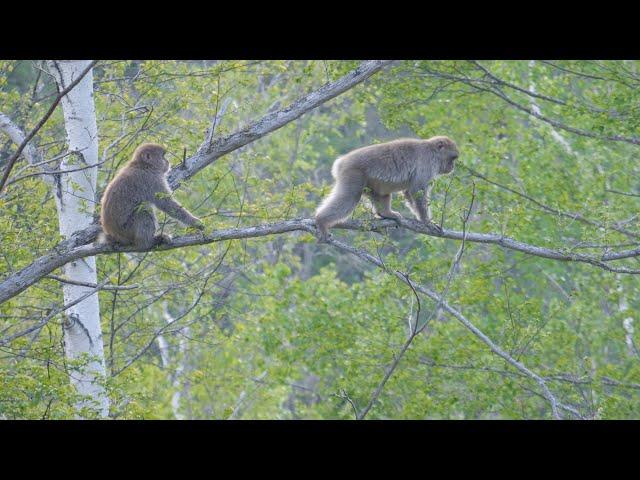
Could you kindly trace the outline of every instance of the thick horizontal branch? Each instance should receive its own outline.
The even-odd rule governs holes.
[[[570,261],[588,263],[616,273],[640,274],[640,270],[630,269],[623,267],[612,267],[605,262],[640,256],[640,248],[616,252],[612,252],[599,256],[594,256],[537,246],[518,241],[503,235],[466,232],[466,241],[470,242],[494,244],[531,255],[561,261]],[[364,222],[347,222],[342,227],[359,230],[379,230],[399,225],[404,228],[422,234],[457,240],[462,240],[465,234],[461,231],[445,230],[440,234],[435,232],[427,225],[411,219],[401,218],[397,224],[394,220],[382,220],[370,223]]]
[[[640,256],[640,248],[631,250],[608,253],[599,257],[551,249],[521,242],[501,235],[445,230],[440,234],[431,227],[414,220],[402,218],[398,222],[391,220],[359,221],[348,221],[336,226],[336,228],[364,231],[384,232],[388,229],[401,227],[419,234],[462,241],[492,244],[531,255],[561,261],[570,261],[587,263],[617,273],[640,274],[640,270],[609,266],[606,262],[632,257]],[[65,264],[85,257],[116,252],[138,252],[149,251],[137,249],[133,246],[121,247],[106,244],[98,245],[85,243],[92,240],[101,228],[94,226],[63,242],[28,266],[8,277],[0,283],[0,303],[6,301]],[[175,238],[169,243],[154,247],[154,252],[236,239],[254,238],[297,231],[303,231],[316,234],[315,220],[308,218],[254,226],[219,230],[204,234],[189,235]]]

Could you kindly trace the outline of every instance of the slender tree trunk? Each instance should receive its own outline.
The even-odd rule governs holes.
[[[171,400],[171,404],[174,417],[178,420],[182,420],[186,418],[181,412],[181,408],[180,404],[182,395],[181,382],[183,373],[185,368],[187,343],[186,339],[183,335],[179,341],[178,353],[175,359],[177,363],[176,369],[173,378],[172,384],[174,391]],[[163,335],[159,335],[157,339],[161,355],[162,364],[164,368],[170,368],[169,346]],[[163,305],[163,316],[168,324],[174,323],[175,319],[170,313],[166,301]],[[183,330],[187,337],[189,334],[189,328],[185,326]]]
[[[60,167],[61,170],[83,169],[56,177],[55,193],[60,233],[67,239],[77,230],[84,229],[92,223],[95,206],[98,154],[98,141],[93,90],[93,77],[90,71],[76,87],[61,100],[69,150],[78,154],[66,156]],[[70,364],[71,381],[84,397],[77,405],[78,409],[88,408],[101,417],[108,416],[109,404],[103,383],[105,376],[105,367],[98,295],[94,294],[67,310],[64,325],[64,336],[65,354]],[[90,61],[49,61],[48,68],[58,84],[60,90],[73,81],[88,65]],[[97,277],[95,256],[67,263],[63,268],[65,276],[74,281],[97,285]],[[69,303],[88,292],[92,288],[68,284],[63,284],[64,304]]]

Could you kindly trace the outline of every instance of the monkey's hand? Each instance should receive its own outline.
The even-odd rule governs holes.
[[[401,227],[401,223],[402,215],[398,212],[391,210],[387,210],[389,211],[381,212],[377,212],[377,214],[380,218],[393,220],[397,223],[395,228]]]

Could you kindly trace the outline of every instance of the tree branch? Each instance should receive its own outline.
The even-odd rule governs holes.
[[[490,184],[514,194],[531,202],[538,206],[545,211],[557,215],[573,220],[581,222],[598,228],[614,230],[627,236],[634,238],[640,238],[640,234],[630,231],[615,224],[608,226],[598,221],[587,218],[579,213],[565,212],[551,207],[526,194],[517,191],[507,186],[498,183],[490,179],[471,168],[464,165],[459,166],[470,172],[470,174],[485,181]]]
[[[0,339],[0,347],[6,345],[16,338],[26,335],[41,328],[49,322],[53,318],[60,313],[81,302],[90,296],[103,289],[105,285],[109,282],[109,275],[107,278],[97,285],[91,290],[67,304],[59,307],[55,309],[42,320],[34,325],[18,333]]]
[[[304,231],[315,234],[315,220],[307,218],[253,226],[219,230],[206,234],[188,235],[174,238],[168,243],[156,247],[150,250],[139,250],[132,246],[116,246],[105,244],[100,245],[90,244],[100,230],[100,226],[95,225],[77,233],[69,239],[64,241],[23,269],[10,275],[0,283],[0,303],[8,300],[66,263],[89,256],[118,252],[129,252],[160,251],[237,239],[252,238],[297,231]],[[388,229],[401,227],[416,233],[430,236],[470,242],[493,244],[531,255],[561,261],[570,261],[587,263],[612,272],[631,274],[640,274],[640,270],[610,266],[605,262],[640,256],[640,248],[607,253],[598,257],[594,256],[551,249],[521,242],[501,235],[445,230],[441,233],[435,232],[432,227],[412,219],[402,218],[398,220],[350,221],[342,223],[333,227],[367,232],[371,231],[381,233]]]
[[[551,407],[552,412],[554,419],[561,419],[558,409],[559,403],[555,397],[548,388],[544,379],[516,360],[496,344],[457,310],[452,307],[439,295],[425,287],[409,280],[407,276],[397,271],[391,271],[378,259],[367,252],[358,249],[338,241],[330,237],[327,242],[342,250],[348,252],[361,258],[390,274],[395,276],[415,290],[427,296],[441,306],[444,310],[455,318],[491,349],[494,353],[501,357],[511,365],[524,374],[535,381],[541,388],[543,392],[543,396],[547,399]],[[564,408],[570,408],[572,407],[561,406]]]
[[[398,354],[394,356],[394,359],[363,410],[355,415],[358,420],[363,420],[371,409],[379,397],[385,385],[397,367],[413,341],[426,327],[434,316],[440,311],[441,303],[440,301],[436,304],[431,313],[425,320],[422,325],[418,329],[421,308],[421,304],[419,296],[412,283],[409,279],[409,275],[402,272],[396,271],[403,276],[415,296],[418,305],[417,309],[415,322],[413,325],[409,324],[409,335],[403,346]],[[466,226],[473,208],[475,197],[475,183],[474,186],[470,205],[466,214],[463,218],[463,237],[461,245],[455,256],[449,271],[445,287],[440,295],[440,299],[444,300],[447,296],[454,275],[458,268],[465,249],[466,233]]]
[[[286,108],[268,114],[244,128],[221,139],[215,139],[209,144],[209,138],[205,140],[195,155],[187,159],[178,167],[170,172],[168,180],[173,190],[178,189],[182,181],[191,177],[220,157],[258,139],[298,118],[305,113],[346,91],[365,80],[391,62],[387,60],[363,61],[357,68],[334,82],[327,83],[317,90],[299,99]],[[100,225],[93,225],[74,233],[72,237],[59,243],[47,254],[34,261],[31,265],[4,280],[0,285],[0,304],[24,290],[44,276],[68,262],[67,255],[72,248],[92,242],[101,230]]]
[[[621,135],[611,135],[599,134],[589,131],[579,129],[563,123],[557,120],[541,115],[513,100],[498,88],[495,81],[484,81],[483,79],[468,77],[454,75],[430,69],[425,69],[422,75],[450,80],[463,83],[473,88],[478,91],[490,93],[496,96],[515,108],[529,115],[558,129],[564,130],[580,136],[601,140],[617,142],[623,142],[635,145],[640,145],[640,137],[628,137]],[[477,84],[488,84],[487,86],[481,86]]]
[[[350,89],[370,77],[392,61],[386,60],[373,60],[363,62],[354,70],[335,81],[328,83],[316,90],[300,98],[285,108],[267,114],[258,120],[239,130],[222,138],[214,139],[209,143],[207,138],[200,147],[195,155],[187,159],[181,166],[174,169],[170,172],[168,180],[172,189],[178,188],[181,182],[189,178],[222,156],[240,148],[280,128],[320,105]]]

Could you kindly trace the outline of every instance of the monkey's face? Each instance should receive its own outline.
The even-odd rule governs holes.
[[[459,156],[457,145],[450,139],[446,137],[436,137],[435,140],[436,146],[440,160],[440,174],[450,174],[454,169],[454,162]]]
[[[169,161],[165,159],[165,153],[163,149],[157,149],[151,150],[152,149],[142,152],[142,161],[154,170],[156,170],[165,173],[169,171],[170,167]]]

